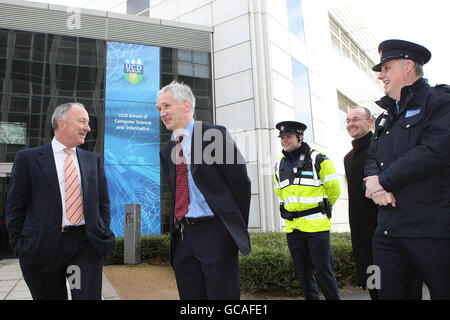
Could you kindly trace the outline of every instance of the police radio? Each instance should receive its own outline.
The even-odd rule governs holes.
[[[327,199],[329,198],[323,198],[323,201],[318,202],[318,204],[320,208],[322,213],[326,214],[329,219],[333,218],[332,217],[332,207],[331,202]]]
[[[378,125],[378,127],[375,133],[375,139],[377,139],[381,134],[384,130],[386,125],[387,119],[389,115],[388,112],[384,111],[386,112],[382,112],[384,113],[379,116],[382,117]]]

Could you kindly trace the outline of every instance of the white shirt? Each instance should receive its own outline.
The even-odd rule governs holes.
[[[73,224],[67,220],[66,215],[65,198],[65,194],[64,163],[68,155],[63,150],[67,147],[61,143],[54,137],[51,144],[53,151],[57,173],[60,191],[61,195],[62,207],[62,227],[66,226],[70,226]],[[76,152],[76,148],[72,148],[72,158],[77,170],[80,183],[81,194],[82,196],[81,180],[81,176]],[[85,224],[84,216],[78,225],[82,225]]]

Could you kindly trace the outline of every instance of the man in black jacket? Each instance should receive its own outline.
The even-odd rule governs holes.
[[[251,191],[245,161],[228,132],[223,126],[205,124],[193,119],[195,103],[195,98],[189,86],[181,83],[173,82],[158,91],[157,107],[162,121],[168,130],[173,131],[172,138],[160,151],[161,167],[172,194],[171,203],[171,262],[174,269],[179,293],[181,299],[240,299],[238,249],[245,255],[250,253],[250,239],[247,231]]]
[[[381,285],[379,293],[380,299],[421,299],[422,281],[428,286],[431,299],[450,299],[450,124],[450,88],[444,84],[432,88],[423,77],[422,65],[428,62],[431,57],[430,51],[421,45],[401,40],[386,40],[379,45],[381,62],[372,68],[379,73],[378,79],[383,82],[386,96],[376,103],[386,111],[377,119],[375,134],[368,152],[365,168],[366,195],[379,205],[378,224],[373,240],[374,263],[379,266]]]
[[[346,129],[350,136],[355,139],[352,142],[353,149],[344,157],[344,166],[347,179],[349,203],[349,222],[350,226],[353,251],[357,273],[357,282],[359,286],[366,288],[368,275],[367,270],[368,266],[373,265],[372,248],[372,237],[377,224],[377,215],[378,207],[369,199],[365,197],[363,187],[364,163],[366,159],[366,154],[373,134],[371,130],[374,123],[369,110],[363,107],[358,106],[353,108],[348,112],[346,120]],[[369,293],[372,300],[377,300],[377,290],[374,288],[368,288]]]

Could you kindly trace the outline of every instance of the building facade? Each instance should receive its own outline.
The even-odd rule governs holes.
[[[83,147],[105,157],[105,164],[112,177],[108,176],[112,203],[116,203],[116,234],[120,235],[123,216],[120,208],[125,200],[141,203],[149,225],[142,234],[165,232],[169,207],[167,184],[158,176],[159,168],[154,156],[160,146],[170,139],[170,133],[160,126],[155,107],[157,89],[175,79],[191,85],[197,98],[195,119],[224,125],[228,128],[244,156],[252,183],[252,194],[249,227],[250,231],[283,231],[283,222],[278,211],[278,199],[273,191],[272,167],[282,153],[275,124],[283,120],[297,120],[308,124],[304,139],[312,146],[325,153],[335,164],[342,192],[333,212],[333,231],[348,231],[347,194],[342,157],[352,148],[344,124],[346,111],[353,105],[362,105],[379,114],[374,101],[383,94],[371,68],[377,58],[376,48],[377,42],[351,9],[345,6],[330,6],[324,1],[301,0],[149,0],[108,1],[91,1],[88,8],[76,8],[77,1],[57,1],[45,3],[0,0],[0,87],[2,140],[0,144],[0,158],[2,174],[7,176],[18,150],[48,143],[52,136],[49,118],[55,106],[66,101],[81,101],[88,109],[93,129]],[[141,53],[153,62],[143,62],[143,80],[126,90],[109,74],[115,57],[123,46],[127,54],[155,48],[153,53]],[[117,128],[128,124],[116,115],[125,113],[134,122],[133,133],[122,137]],[[131,181],[143,181],[151,174],[154,184],[137,183],[136,188],[122,177],[130,171],[133,175]],[[135,130],[140,117],[146,117],[149,129]],[[146,151],[138,154],[116,146],[121,143]],[[119,68],[126,68],[125,56],[118,56]],[[128,65],[140,69],[139,63],[130,59]],[[118,91],[124,92],[121,98],[113,95]],[[146,87],[132,91],[145,83]],[[144,98],[142,92],[152,93]],[[7,141],[6,134],[15,139]],[[116,161],[130,158],[129,162]],[[138,78],[141,74],[133,69]]]

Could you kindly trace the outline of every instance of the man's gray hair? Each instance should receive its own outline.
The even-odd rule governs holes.
[[[423,66],[419,63],[415,62],[415,73],[418,77],[422,78],[424,75]]]
[[[51,121],[52,126],[53,130],[57,129],[58,127],[58,119],[65,119],[65,116],[68,111],[73,107],[71,106],[79,106],[85,109],[84,105],[80,103],[70,102],[59,105],[59,106],[56,107],[53,113]]]
[[[162,94],[166,92],[170,92],[178,103],[181,104],[185,101],[189,101],[191,106],[190,110],[192,114],[194,114],[195,106],[195,97],[191,89],[188,85],[176,81],[172,81],[171,83],[165,86],[158,91],[157,95],[158,97]]]
[[[414,68],[415,74],[417,77],[421,78],[425,75],[424,74],[423,66],[419,63],[412,60],[414,64]],[[399,59],[400,62],[403,66],[407,60],[411,60],[409,59]]]

